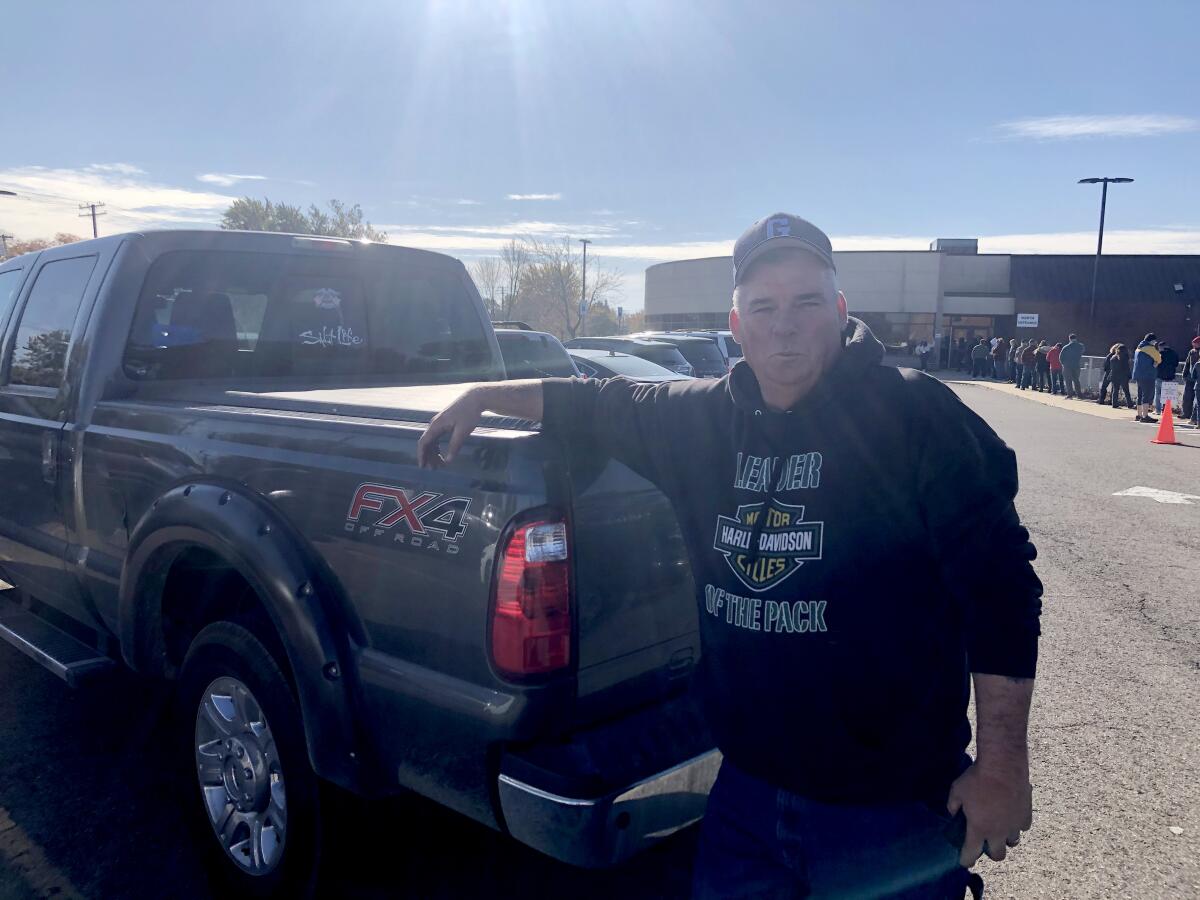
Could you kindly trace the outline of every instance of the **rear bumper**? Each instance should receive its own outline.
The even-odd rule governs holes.
[[[702,818],[709,793],[721,764],[721,754],[714,749],[631,785],[594,798],[574,798],[548,792],[506,774],[499,775],[498,788],[500,806],[506,828],[514,838],[550,856],[576,866],[596,868],[614,865]]]

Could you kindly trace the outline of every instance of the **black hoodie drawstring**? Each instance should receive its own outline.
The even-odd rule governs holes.
[[[760,539],[767,516],[777,492],[781,474],[778,465],[770,474],[768,481],[768,491],[761,511],[752,528],[750,550],[746,569],[752,567],[758,556]],[[756,432],[766,445],[772,460],[779,460],[782,466],[783,456],[778,453],[777,447],[765,428],[759,427],[759,419],[765,415],[762,409],[756,409],[750,421],[750,430],[752,434]]]

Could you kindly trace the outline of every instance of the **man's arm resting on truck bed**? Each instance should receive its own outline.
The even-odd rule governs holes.
[[[433,418],[418,444],[418,462],[421,467],[433,468],[452,461],[467,437],[478,424],[484,412],[489,411],[502,415],[541,422],[543,415],[543,388],[541,380],[524,380],[476,386],[467,391]],[[440,441],[445,434],[450,436],[444,457],[438,450]]]

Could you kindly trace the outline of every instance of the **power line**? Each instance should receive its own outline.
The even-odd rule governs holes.
[[[94,239],[98,237],[97,216],[104,215],[108,213],[102,212],[97,213],[97,209],[105,206],[105,203],[86,203],[78,205],[80,210],[90,210],[90,212],[84,213],[80,213],[78,217],[86,217],[90,215],[92,222]]]
[[[52,201],[73,204],[78,204],[77,197],[72,198],[40,191],[34,191],[23,188],[18,191],[13,192],[18,199],[28,200],[32,198],[45,201]]]

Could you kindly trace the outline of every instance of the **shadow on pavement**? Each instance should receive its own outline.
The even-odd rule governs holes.
[[[213,895],[180,811],[180,792],[168,756],[167,709],[170,696],[164,688],[121,671],[98,684],[76,692],[10,647],[0,644],[0,721],[5,723],[0,732],[0,898],[66,895],[101,898],[205,898]],[[420,797],[406,796],[369,802],[341,794],[336,801],[323,895],[345,897],[530,897],[553,893],[572,898],[687,897],[697,829],[692,827],[616,871],[588,872],[560,864]],[[4,813],[15,827],[4,830]]]

